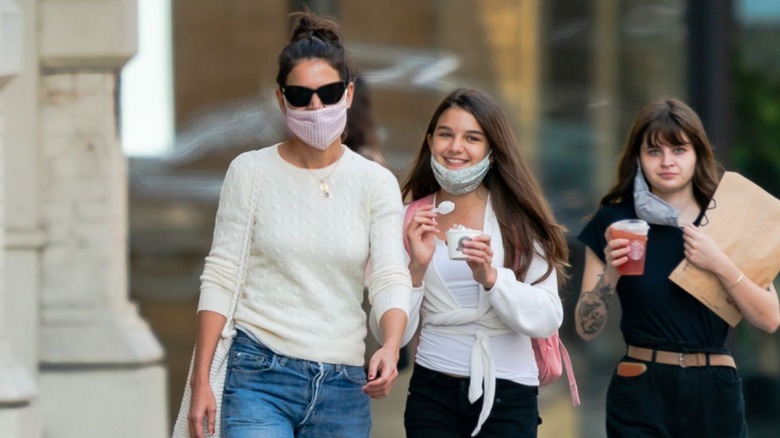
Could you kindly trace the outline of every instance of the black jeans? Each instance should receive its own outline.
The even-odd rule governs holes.
[[[623,377],[614,373],[607,393],[607,434],[609,438],[626,437],[635,438],[639,437],[668,438],[684,437],[689,438],[738,438],[747,437],[747,430],[741,381],[736,369],[728,367],[686,367],[644,362],[624,356],[623,361],[645,363],[648,369],[642,374],[634,377]]]
[[[410,382],[404,417],[407,438],[444,438],[469,437],[476,426],[482,406],[482,397],[473,404],[468,401],[469,379],[452,377],[415,364]],[[538,388],[519,384],[499,378],[496,382],[496,393],[494,403],[490,414],[477,437],[522,437],[536,437],[539,421],[538,410]]]

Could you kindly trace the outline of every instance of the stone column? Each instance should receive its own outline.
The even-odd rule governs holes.
[[[40,352],[40,386],[46,435],[52,437],[110,436],[115,437],[161,437],[169,435],[165,369],[162,363],[163,351],[146,322],[141,319],[135,305],[128,300],[127,273],[127,161],[118,139],[117,74],[137,49],[136,0],[40,0],[40,59],[41,63],[40,118],[40,208],[46,243],[42,252]]]
[[[8,164],[5,159],[5,151],[9,146],[6,136],[6,101],[5,90],[7,85],[19,72],[21,64],[22,32],[22,18],[20,10],[12,0],[0,0],[0,225],[0,431],[5,435],[16,437],[34,437],[39,436],[34,403],[36,392],[36,387],[30,374],[19,359],[9,332],[9,322],[15,321],[8,317],[16,311],[8,306],[8,291],[6,287],[9,274],[6,263],[6,215],[7,201],[5,196],[6,182],[5,170]]]

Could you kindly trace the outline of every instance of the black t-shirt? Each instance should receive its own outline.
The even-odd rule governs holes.
[[[622,276],[617,283],[617,291],[622,311],[620,328],[626,343],[634,346],[681,352],[728,352],[724,344],[729,328],[728,324],[691,295],[667,278],[684,257],[682,230],[671,226],[651,225],[649,230],[644,274],[640,276]],[[619,220],[637,218],[632,199],[621,203],[601,207],[577,237],[605,262],[604,249],[606,245],[605,232],[609,225]]]

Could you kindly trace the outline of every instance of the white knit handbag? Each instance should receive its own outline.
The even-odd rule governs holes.
[[[222,397],[227,371],[229,353],[236,331],[233,318],[240,295],[247,276],[247,268],[252,236],[252,228],[254,224],[254,217],[259,195],[259,178],[255,175],[252,186],[250,202],[250,213],[245,225],[242,248],[242,253],[239,259],[238,278],[232,295],[230,309],[214,353],[209,373],[210,383],[216,401],[215,434],[210,436],[219,438],[221,434]],[[195,355],[193,351],[180,409],[173,429],[172,438],[191,438],[188,420],[188,414],[190,409],[192,389],[190,384]],[[256,156],[252,155],[256,161]]]

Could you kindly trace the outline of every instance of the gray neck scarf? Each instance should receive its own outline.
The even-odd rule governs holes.
[[[638,218],[644,220],[650,224],[671,226],[679,228],[679,210],[659,197],[650,192],[649,188],[645,179],[640,163],[638,161],[636,175],[634,181],[634,194],[633,192],[635,212]]]

